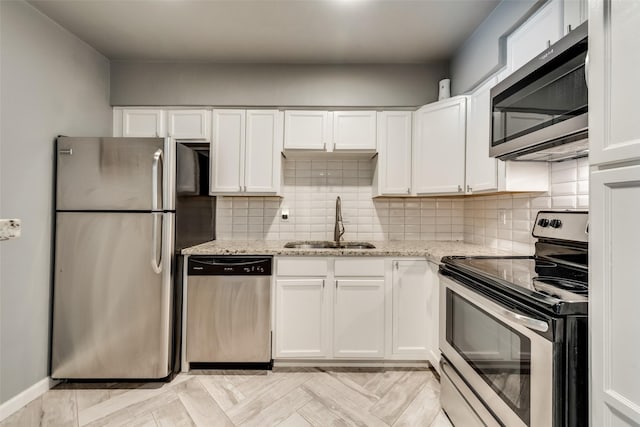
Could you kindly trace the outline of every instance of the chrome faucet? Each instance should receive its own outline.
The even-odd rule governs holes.
[[[345,232],[342,216],[341,207],[341,200],[339,195],[336,200],[335,224],[334,229],[334,239],[337,245],[339,245],[341,239]]]

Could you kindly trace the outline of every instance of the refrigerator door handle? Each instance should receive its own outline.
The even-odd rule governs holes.
[[[156,211],[162,209],[158,194],[162,198],[163,191],[162,176],[161,178],[160,173],[163,161],[163,149],[159,149],[155,151],[153,156],[152,169],[152,210]]]
[[[153,269],[156,274],[160,274],[162,272],[163,252],[163,232],[164,226],[163,213],[159,212],[152,212],[153,219],[152,226],[153,227],[152,236],[152,249],[151,264]],[[160,229],[160,233],[158,233],[158,221],[161,221]],[[160,244],[158,241],[160,238]],[[160,254],[158,257],[158,252]]]

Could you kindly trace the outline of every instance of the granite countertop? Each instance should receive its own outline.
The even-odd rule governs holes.
[[[369,256],[390,257],[394,256],[409,257],[425,257],[434,262],[439,262],[443,256],[452,255],[470,256],[487,255],[511,255],[511,253],[489,247],[457,241],[371,241],[377,247],[373,249],[296,249],[284,248],[286,241],[234,241],[216,240],[181,250],[183,255],[266,255],[289,256]]]

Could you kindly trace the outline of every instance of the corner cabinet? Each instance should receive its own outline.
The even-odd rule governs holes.
[[[363,110],[343,111],[296,110],[287,110],[284,114],[284,150],[304,150],[325,152],[342,151],[350,152],[367,151],[375,152],[376,148],[376,112]]]
[[[491,104],[490,89],[498,83],[498,77],[492,77],[471,93],[468,99],[467,120],[466,159],[466,179],[465,194],[500,192],[530,192],[549,191],[549,163],[535,162],[509,161],[505,162],[489,156],[489,149],[491,138]]]
[[[373,181],[373,196],[406,196],[411,194],[411,155],[412,133],[412,121],[413,113],[409,111],[386,111],[377,113],[377,130],[378,152]]]
[[[456,97],[426,105],[415,112],[415,134],[413,142],[413,191],[418,195],[443,194],[463,194],[465,181],[466,108],[467,96],[462,96]]]
[[[256,110],[214,109],[213,114],[213,130],[211,163],[211,194],[234,195],[268,194],[276,195],[280,192],[281,172],[282,129],[282,112],[275,110]]]

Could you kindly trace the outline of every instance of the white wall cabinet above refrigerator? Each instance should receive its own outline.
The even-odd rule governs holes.
[[[117,137],[170,137],[178,139],[191,139],[210,140],[211,111],[207,109],[151,108],[124,108],[114,107],[113,134]]]
[[[385,111],[377,113],[377,125],[378,153],[373,180],[373,196],[406,196],[411,194],[411,155],[412,133],[412,119],[413,113],[409,111]]]
[[[466,96],[460,96],[426,105],[415,112],[413,148],[413,192],[418,195],[441,194],[463,194],[465,182],[465,151],[466,129]]]
[[[304,150],[325,152],[342,151],[376,151],[376,112],[363,110],[343,111],[297,110],[286,110],[285,115],[284,150]]]
[[[275,110],[214,109],[213,114],[213,130],[211,163],[211,194],[236,195],[266,194],[277,195],[280,191],[281,177],[282,121],[282,112]]]

